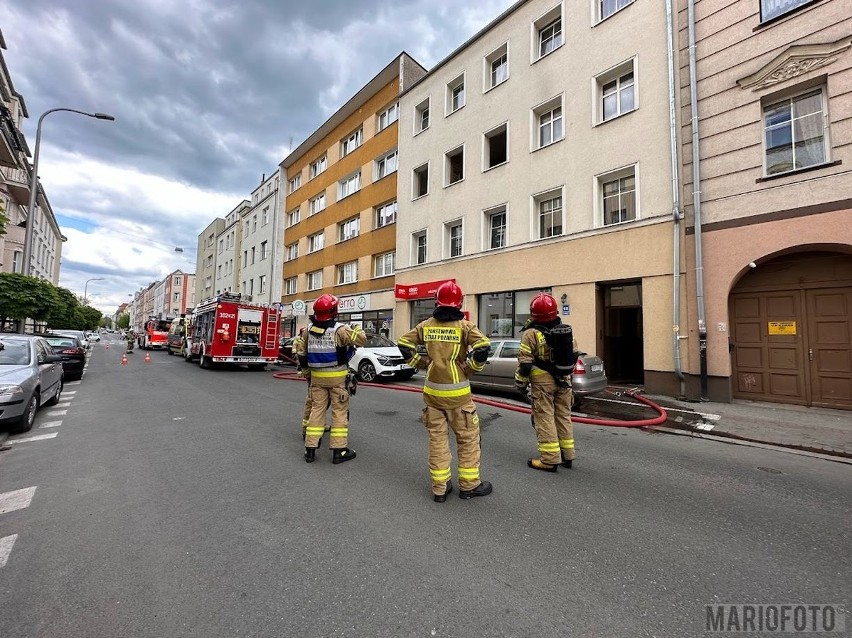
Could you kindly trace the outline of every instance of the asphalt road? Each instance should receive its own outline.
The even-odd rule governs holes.
[[[537,449],[527,416],[493,407],[480,407],[483,449],[482,477],[494,483],[493,495],[464,502],[453,495],[441,505],[431,499],[419,394],[362,386],[352,401],[351,443],[359,458],[335,467],[325,446],[312,466],[304,463],[299,432],[305,384],[273,378],[273,371],[203,370],[167,353],[134,351],[127,366],[119,364],[123,347],[94,344],[87,373],[80,385],[66,387],[67,414],[42,409],[31,433],[10,437],[11,449],[0,453],[0,559],[6,553],[0,572],[0,637],[59,637],[484,636],[705,636],[705,605],[719,603],[846,603],[852,601],[850,536],[850,466],[773,451],[639,431],[578,425],[576,468],[546,475],[524,466]],[[3,493],[29,496],[5,503]],[[50,433],[51,439],[21,440]]]

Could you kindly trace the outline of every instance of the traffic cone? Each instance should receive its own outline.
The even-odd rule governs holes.
[[[110,349],[110,344],[108,343],[105,345],[106,349]]]
[[[144,361],[146,364],[150,364],[151,360],[150,354],[147,351],[144,360]]]
[[[121,365],[126,365],[128,364],[128,360],[125,352],[124,354],[123,352],[121,360]]]

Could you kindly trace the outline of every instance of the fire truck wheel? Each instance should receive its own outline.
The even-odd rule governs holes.
[[[212,358],[205,355],[202,350],[199,356],[199,364],[200,368],[205,369],[210,369],[212,366]]]

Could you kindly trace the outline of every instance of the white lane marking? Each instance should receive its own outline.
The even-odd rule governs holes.
[[[71,406],[71,403],[69,402],[65,403],[58,403],[53,407],[60,408],[66,408]]]
[[[37,435],[29,437],[12,440],[12,439],[7,440],[7,443],[12,444],[42,440],[49,439],[56,437],[58,433],[55,432],[47,434]]]
[[[65,383],[64,385],[67,386],[73,386],[78,385],[82,382],[80,380],[76,380],[74,381],[70,381]]]
[[[66,395],[74,395],[76,394],[76,390],[72,390],[74,391],[63,391],[63,394]]]
[[[715,426],[712,424],[701,423],[696,426],[697,429],[702,430],[708,431],[712,430]]]
[[[681,412],[688,414],[697,415],[709,420],[720,420],[721,416],[720,415],[704,413],[688,410],[684,410],[666,406],[663,406],[667,413],[676,412]],[[618,400],[616,399],[610,399],[599,397],[590,397],[592,396],[584,398],[591,400],[615,403],[633,406],[637,406],[636,402]]]
[[[53,410],[47,413],[48,416],[53,417],[67,415],[68,410]]]
[[[1,538],[0,539],[0,568],[2,568],[6,563],[14,545],[18,535],[14,533],[13,535]]]
[[[0,494],[0,514],[1,514],[25,508],[29,506],[37,487],[33,486]]]
[[[45,428],[58,427],[62,425],[62,421],[51,421],[43,424],[38,427],[41,428]]]

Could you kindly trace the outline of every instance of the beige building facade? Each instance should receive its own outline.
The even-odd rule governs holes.
[[[674,131],[667,42],[669,34],[665,3],[644,1],[609,3],[530,0],[518,2],[435,67],[400,98],[399,145],[400,149],[395,322],[397,336],[431,314],[435,285],[453,278],[465,292],[465,312],[491,337],[517,337],[529,314],[529,302],[539,290],[550,291],[559,302],[563,321],[572,325],[582,350],[603,356],[611,382],[665,386],[681,364],[672,328],[685,321],[681,260],[676,249],[682,235],[674,211],[677,197]]]
[[[687,221],[686,251],[690,273],[703,273],[702,280],[689,276],[689,373],[692,380],[703,378],[708,398],[716,400],[746,399],[852,409],[852,104],[852,3],[844,0],[742,0],[729,2],[680,0],[680,57],[682,76],[684,187]],[[706,372],[702,376],[697,328],[702,320],[706,328]],[[695,87],[690,85],[689,35],[695,39]],[[691,117],[698,116],[697,144],[694,150]],[[693,150],[699,158],[697,180],[693,170]],[[697,112],[693,114],[690,92],[695,90]]]
[[[216,239],[224,230],[225,222],[224,218],[215,218],[198,236],[196,255],[196,263],[195,298],[196,302],[211,298],[215,295],[216,259],[217,253],[216,248],[217,244]]]

